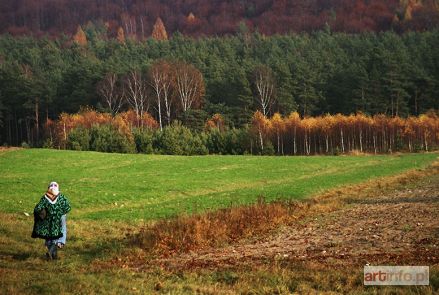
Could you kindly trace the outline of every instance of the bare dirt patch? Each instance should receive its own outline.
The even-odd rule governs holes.
[[[430,168],[423,177],[419,172],[398,179],[397,184],[388,184],[377,182],[376,187],[364,186],[351,191],[339,191],[339,196],[324,195],[321,199],[344,200],[326,210],[322,210],[323,205],[316,201],[314,213],[311,207],[308,215],[280,228],[263,237],[255,237],[221,248],[212,248],[161,259],[154,261],[166,267],[187,269],[213,267],[213,268],[265,264],[269,261],[302,262],[331,267],[357,266],[371,264],[437,265],[439,261],[439,169],[437,165]],[[370,191],[362,193],[362,189]]]

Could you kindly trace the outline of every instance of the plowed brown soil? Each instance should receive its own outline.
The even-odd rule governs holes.
[[[437,265],[439,260],[439,170],[436,166],[428,176],[403,188],[359,197],[355,192],[340,207],[325,213],[319,213],[280,228],[275,232],[263,237],[258,237],[221,248],[213,248],[159,260],[160,264],[172,268],[180,268],[231,267],[241,265],[252,265],[263,264],[269,261],[297,261],[314,263],[323,266],[357,266],[370,264],[421,265]]]

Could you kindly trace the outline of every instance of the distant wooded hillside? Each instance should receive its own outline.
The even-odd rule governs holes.
[[[10,32],[12,34],[42,34],[59,35],[60,33],[73,34],[79,25],[84,27],[89,21],[99,25],[108,32],[109,37],[115,37],[122,29],[126,36],[139,39],[150,37],[156,20],[161,17],[168,33],[171,34],[177,31],[190,36],[233,34],[243,30],[258,31],[266,35],[319,30],[329,26],[334,31],[354,33],[368,31],[385,31],[389,30],[400,31],[414,30],[421,31],[437,27],[439,23],[438,0],[432,0],[323,0],[288,0],[240,0],[236,1],[224,0],[211,1],[199,0],[1,0],[0,4],[0,33]]]

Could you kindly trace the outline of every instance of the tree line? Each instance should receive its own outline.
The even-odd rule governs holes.
[[[405,118],[380,115],[368,116],[361,113],[347,116],[340,114],[301,118],[297,111],[285,116],[276,113],[271,117],[266,117],[259,111],[254,112],[250,124],[238,129],[228,127],[219,113],[206,120],[202,131],[191,130],[176,121],[160,130],[158,122],[147,112],[140,116],[133,110],[123,112],[114,116],[109,113],[101,113],[88,109],[83,109],[78,113],[69,115],[64,112],[57,121],[49,121],[44,127],[45,147],[79,150],[90,150],[107,152],[172,154],[177,155],[230,154],[297,155],[307,155],[324,154],[328,155],[368,153],[375,154],[381,153],[430,151],[439,148],[439,116],[433,112],[426,114]]]
[[[323,31],[312,34],[263,36],[257,33],[223,37],[192,39],[179,34],[167,41],[149,39],[143,42],[128,40],[105,40],[97,28],[84,29],[85,42],[80,43],[65,36],[57,39],[24,37],[16,38],[6,35],[0,36],[0,142],[17,146],[23,142],[35,146],[41,146],[45,140],[42,130],[49,121],[57,120],[61,113],[77,113],[81,107],[90,106],[101,112],[107,112],[113,115],[131,110],[141,119],[145,112],[149,113],[162,130],[177,120],[197,134],[204,130],[206,120],[219,113],[230,130],[244,128],[250,124],[255,111],[259,110],[265,118],[277,113],[286,116],[295,111],[303,118],[340,113],[345,115],[360,112],[370,116],[381,114],[391,117],[417,116],[431,109],[439,110],[439,30],[399,35],[391,32],[353,35]]]

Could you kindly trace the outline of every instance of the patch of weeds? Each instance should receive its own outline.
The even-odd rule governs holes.
[[[439,272],[430,272],[430,279],[429,277],[430,286],[432,287],[433,291],[439,291]]]
[[[288,290],[291,292],[297,292],[299,285],[299,281],[297,280],[293,280],[288,283]]]
[[[404,232],[408,232],[412,230],[412,226],[408,224],[404,225],[402,229]]]
[[[216,272],[214,275],[214,280],[221,283],[231,286],[235,285],[238,281],[239,279],[239,275],[232,271],[226,270],[227,271]]]

